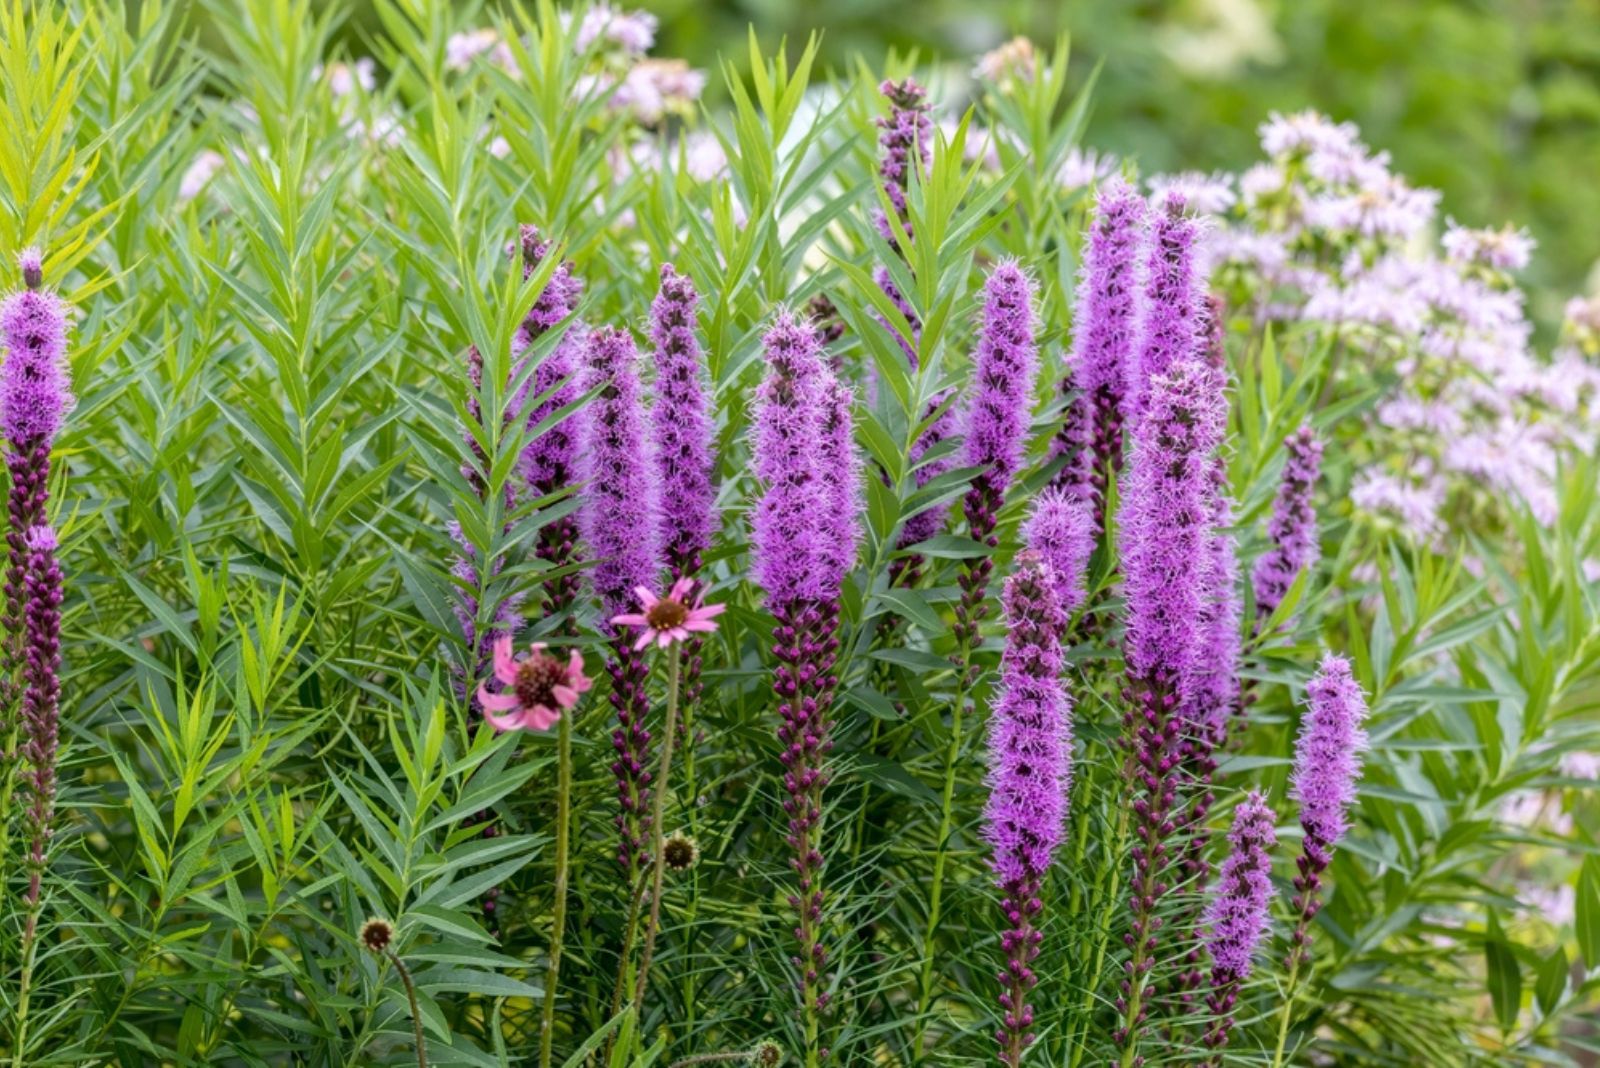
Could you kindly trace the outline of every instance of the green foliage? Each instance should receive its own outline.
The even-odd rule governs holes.
[[[557,1064],[658,1065],[775,1042],[797,1055],[782,784],[769,686],[771,621],[746,573],[750,393],[760,374],[760,333],[775,306],[829,296],[847,328],[835,355],[876,394],[857,406],[857,445],[868,460],[865,547],[845,596],[835,775],[827,817],[832,1064],[965,1065],[992,1060],[998,908],[978,823],[985,793],[981,729],[953,730],[950,615],[959,565],[992,550],[955,532],[921,543],[925,582],[890,586],[904,519],[964,494],[975,472],[961,467],[919,486],[910,454],[934,398],[969,377],[975,285],[998,258],[1018,256],[1038,278],[1044,361],[1026,472],[1000,515],[998,571],[1008,566],[1029,498],[1049,481],[1086,197],[1055,180],[1061,163],[1139,73],[1069,61],[1063,38],[1024,88],[981,93],[908,191],[912,249],[903,261],[874,228],[876,82],[911,68],[826,65],[820,39],[743,38],[714,68],[723,101],[687,124],[715,138],[730,162],[711,181],[695,177],[677,123],[641,130],[580,84],[588,62],[547,2],[497,15],[511,62],[451,69],[446,42],[481,22],[477,4],[382,0],[365,23],[313,0],[213,0],[194,13],[168,3],[7,3],[0,27],[0,251],[43,243],[47,278],[77,310],[70,358],[79,404],[57,446],[52,496],[67,574],[63,782],[28,1026],[16,1001],[22,879],[12,840],[0,934],[0,1049],[20,1064],[345,1065],[410,1062],[412,1013],[392,960],[363,950],[356,936],[368,916],[392,921],[434,1064],[502,1065],[537,1059],[554,884],[555,737],[478,729],[462,696],[477,663],[452,609],[470,597],[478,630],[561,575],[528,551],[542,526],[572,514],[580,487],[506,504],[525,441],[580,412],[588,396],[531,429],[501,417],[574,322],[547,332],[517,365],[511,338],[564,257],[586,282],[585,322],[638,324],[666,260],[695,279],[717,416],[722,534],[706,562],[712,600],[726,603],[668,801],[668,826],[694,835],[704,859],[667,885],[650,1001],[614,1013],[610,999],[630,900],[616,865],[610,710],[599,692],[574,709],[573,864],[554,1043]],[[1479,544],[1423,548],[1374,535],[1342,503],[1356,466],[1358,422],[1382,383],[1327,398],[1329,344],[1309,329],[1260,335],[1235,325],[1230,469],[1243,560],[1258,554],[1288,432],[1309,418],[1328,440],[1323,562],[1249,638],[1250,729],[1219,771],[1214,829],[1251,786],[1279,801],[1286,846],[1298,838],[1285,790],[1302,686],[1321,648],[1347,651],[1372,702],[1372,747],[1353,834],[1335,856],[1311,974],[1294,994],[1288,1049],[1345,1064],[1569,1064],[1597,1043],[1592,1021],[1600,990],[1600,858],[1594,790],[1560,770],[1562,755],[1600,750],[1600,605],[1583,563],[1600,556],[1593,461],[1574,455],[1553,525],[1523,515]],[[1121,661],[1114,633],[1089,629],[1069,657],[1080,744],[1070,840],[1048,886],[1035,1064],[1104,1064],[1121,961],[1130,824],[1118,749]],[[1269,1056],[1286,991],[1276,941],[1245,989],[1233,1046],[1242,1064]],[[377,89],[335,97],[327,69],[354,39],[386,69]],[[1573,889],[1574,923],[1545,924],[1515,897],[1522,874]],[[1501,819],[1506,801],[1533,791],[1574,820],[1567,836]],[[524,280],[504,255],[519,223],[535,223],[559,250]],[[535,640],[577,632],[592,675],[603,653],[590,619],[542,618],[526,609]],[[914,369],[898,347],[910,326],[870,275],[884,263],[921,324]],[[1115,554],[1103,545],[1091,569],[1101,627],[1115,625]],[[1002,625],[991,619],[970,698],[983,722]],[[481,565],[470,582],[452,573],[452,522]],[[220,153],[210,183],[186,190],[184,174],[202,151]],[[972,158],[980,121],[996,131],[997,171]],[[481,388],[466,384],[469,348],[485,360]],[[949,865],[935,904],[930,856]],[[1178,1042],[1148,1063],[1194,1059]],[[496,887],[496,939],[482,908]]]

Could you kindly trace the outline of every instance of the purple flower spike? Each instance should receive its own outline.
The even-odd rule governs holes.
[[[981,468],[963,502],[969,537],[994,549],[998,544],[995,528],[998,512],[1024,454],[1038,366],[1033,282],[1016,262],[1008,259],[994,267],[985,284],[971,394],[966,415],[964,464]],[[987,555],[967,562],[961,577],[962,595],[957,605],[955,630],[957,641],[969,647],[976,644],[993,560]]]
[[[1252,792],[1236,810],[1229,838],[1231,850],[1222,867],[1219,884],[1205,915],[1205,941],[1213,963],[1207,1002],[1212,1018],[1204,1037],[1205,1046],[1214,1053],[1210,1064],[1220,1064],[1216,1051],[1227,1045],[1240,985],[1250,976],[1257,950],[1267,930],[1272,895],[1270,850],[1276,845],[1275,814],[1259,792]]]
[[[1362,725],[1367,713],[1366,701],[1346,659],[1329,653],[1307,686],[1309,707],[1303,718],[1298,739],[1290,796],[1301,803],[1300,821],[1304,832],[1302,852],[1297,861],[1299,872],[1293,883],[1296,893],[1292,904],[1298,918],[1291,945],[1290,966],[1295,967],[1308,951],[1310,921],[1320,909],[1321,875],[1331,862],[1333,849],[1348,831],[1348,811],[1354,800],[1368,738]]]
[[[645,687],[647,664],[627,634],[616,632],[609,620],[633,607],[636,588],[658,589],[661,563],[655,520],[657,487],[634,339],[627,332],[605,327],[590,334],[584,355],[583,390],[600,389],[587,411],[583,506],[579,515],[584,541],[596,563],[591,572],[592,587],[601,607],[601,629],[612,640],[605,666],[613,684],[610,699],[619,721],[612,738],[617,757],[612,766],[619,794],[619,860],[630,873],[643,861],[649,833],[649,732],[645,725],[651,705]]]
[[[24,536],[26,555],[25,658],[23,668],[22,718],[25,735],[23,758],[29,769],[24,782],[29,803],[23,819],[31,842],[26,864],[30,879],[24,900],[31,910],[39,902],[55,801],[59,719],[60,611],[63,598],[63,577],[56,560],[57,538],[51,526],[41,524],[29,528]],[[24,943],[31,942],[37,914],[30,911]]]
[[[1075,306],[1071,385],[1080,390],[1085,411],[1077,417],[1084,427],[1076,433],[1087,438],[1093,457],[1090,479],[1095,498],[1096,530],[1104,529],[1104,499],[1110,476],[1122,466],[1123,427],[1129,408],[1126,393],[1134,368],[1139,292],[1139,258],[1147,223],[1147,202],[1128,183],[1115,178],[1101,186],[1079,281]]]
[[[1314,500],[1315,485],[1320,472],[1322,445],[1308,424],[1284,440],[1287,457],[1268,529],[1273,545],[1257,560],[1252,574],[1258,613],[1264,617],[1276,610],[1300,573],[1314,566],[1320,556]]]
[[[821,943],[824,904],[821,829],[823,792],[830,775],[825,763],[832,746],[829,717],[834,697],[841,587],[855,557],[860,527],[860,473],[853,441],[852,399],[822,355],[820,339],[812,325],[781,310],[763,340],[768,371],[757,392],[752,435],[755,473],[764,488],[751,521],[756,577],[773,618],[773,684],[782,723],[778,727],[791,860],[798,886],[788,900],[796,916],[797,953],[792,958],[802,1014],[814,1035],[817,1014],[826,1008],[826,949]]]
[[[656,350],[657,398],[652,413],[654,440],[661,469],[660,526],[668,564],[675,579],[698,572],[702,555],[709,548],[718,523],[713,482],[713,423],[705,384],[702,352],[695,331],[699,297],[690,279],[669,264],[662,264],[660,290],[651,307],[651,337]]]
[[[1151,381],[1177,361],[1201,356],[1203,306],[1201,288],[1195,265],[1195,253],[1200,223],[1185,213],[1185,198],[1177,192],[1169,192],[1153,225],[1144,281],[1145,301],[1135,357],[1130,364],[1125,389],[1131,404],[1130,418],[1137,419],[1146,406]]]
[[[1088,562],[1096,545],[1091,503],[1070,496],[1062,491],[1048,489],[1037,496],[1022,533],[1028,548],[1037,553],[1049,567],[1054,580],[1055,592],[1063,611],[1069,614],[1082,607],[1086,599],[1085,582]]]
[[[1185,815],[1176,805],[1184,736],[1180,703],[1193,678],[1206,597],[1207,551],[1212,518],[1214,457],[1224,431],[1225,407],[1220,377],[1198,360],[1185,358],[1151,380],[1146,414],[1134,426],[1130,473],[1125,480],[1121,533],[1127,622],[1125,643],[1128,684],[1124,729],[1127,754],[1123,771],[1135,790],[1136,841],[1132,849],[1134,872],[1130,887],[1131,929],[1125,940],[1132,954],[1117,1006],[1122,1021],[1113,1038],[1131,1054],[1149,1009],[1148,979],[1158,955],[1158,903],[1167,890],[1174,856],[1169,843]]]
[[[881,153],[879,171],[886,193],[902,224],[907,224],[907,192],[913,167],[921,175],[926,160],[928,143],[933,133],[925,89],[911,78],[900,82],[884,81],[879,91],[890,103],[890,116],[876,120],[881,130],[879,141]],[[887,217],[880,211],[876,217],[876,225],[885,240],[894,245],[897,239]]]
[[[1008,961],[998,977],[1001,987],[1000,1062],[1016,1068],[1033,1037],[1034,1012],[1026,999],[1037,978],[1031,967],[1044,933],[1037,927],[1042,883],[1063,835],[1070,797],[1072,745],[1071,703],[1060,681],[1062,662],[1060,640],[1067,618],[1055,592],[1059,581],[1041,555],[1030,550],[1019,555],[1016,570],[1005,584],[1002,600],[1009,629],[1001,666],[1001,678],[989,725],[989,796],[985,812],[985,837],[993,849],[992,861],[1007,927],[1000,941]]]
[[[931,398],[923,413],[924,420],[937,415],[916,438],[909,451],[915,485],[920,489],[939,476],[947,473],[956,466],[957,454],[950,450],[930,460],[924,460],[935,447],[959,434],[960,415],[956,405],[947,404],[951,394],[947,391]],[[940,504],[916,513],[905,520],[897,544],[898,549],[907,549],[942,533],[945,529],[949,508],[948,504]],[[890,578],[892,586],[914,586],[921,574],[924,558],[917,553],[892,560]]]

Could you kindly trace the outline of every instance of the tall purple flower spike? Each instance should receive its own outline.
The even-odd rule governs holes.
[[[1221,1049],[1227,1044],[1233,1023],[1239,988],[1250,975],[1257,950],[1267,930],[1272,893],[1270,852],[1276,844],[1276,815],[1259,792],[1252,792],[1236,810],[1229,836],[1230,852],[1222,867],[1219,884],[1205,914],[1205,942],[1213,964],[1207,1001],[1211,1017],[1203,1041],[1210,1054],[1206,1063],[1213,1068],[1221,1068]]]
[[[1354,800],[1368,738],[1362,725],[1367,713],[1366,701],[1347,659],[1328,653],[1307,686],[1309,706],[1303,718],[1297,743],[1290,796],[1301,803],[1300,821],[1304,832],[1292,906],[1298,918],[1291,937],[1290,968],[1296,967],[1309,951],[1309,924],[1320,909],[1321,876],[1331,862],[1333,850],[1348,830],[1348,812]]]
[[[932,127],[925,89],[908,77],[901,82],[884,81],[879,91],[890,103],[890,115],[877,121],[881,131],[879,176],[908,242],[913,236],[908,214],[907,192],[912,171],[923,174]],[[912,367],[917,367],[916,348],[920,340],[921,321],[884,264],[874,268],[874,281],[905,318],[911,332],[909,337],[902,335],[881,315],[878,320],[892,332]],[[881,209],[874,214],[875,226],[889,246],[904,254],[889,218]]]
[[[1152,380],[1176,362],[1201,355],[1204,306],[1195,260],[1200,221],[1186,213],[1184,196],[1169,191],[1152,227],[1144,280],[1144,300],[1136,351],[1129,365],[1125,393],[1130,402],[1129,418],[1136,420],[1147,404],[1147,396]]]
[[[1121,516],[1121,548],[1127,617],[1125,653],[1128,686],[1124,696],[1125,774],[1134,790],[1135,839],[1130,890],[1131,929],[1124,939],[1131,953],[1117,1006],[1121,1022],[1113,1037],[1125,1051],[1136,1050],[1139,1030],[1149,1012],[1149,974],[1159,956],[1159,906],[1169,887],[1173,857],[1169,843],[1184,815],[1176,808],[1183,723],[1179,705],[1194,673],[1206,592],[1206,553],[1211,521],[1211,465],[1224,431],[1225,411],[1219,376],[1200,361],[1185,358],[1151,380],[1146,415],[1136,423]]]
[[[30,803],[23,817],[31,846],[26,862],[29,878],[25,901],[30,908],[26,941],[31,942],[38,912],[32,910],[39,902],[53,815],[56,789],[56,763],[59,731],[60,611],[63,598],[63,577],[56,560],[57,539],[52,527],[38,524],[26,531],[26,604],[25,608],[22,718],[26,740],[22,756],[30,769],[24,781]]]
[[[540,423],[572,404],[581,396],[580,369],[587,336],[583,323],[574,321],[534,370],[527,392],[534,400],[525,417],[530,437],[521,456],[521,473],[528,495],[537,500],[573,487],[579,481],[579,444],[584,439],[583,411],[572,412],[540,433],[533,432]],[[513,355],[520,357],[551,329],[575,314],[584,288],[569,261],[558,266],[513,339]],[[578,518],[571,513],[541,525],[534,554],[552,570],[569,567],[578,560]],[[576,571],[544,583],[544,615],[567,614],[569,634],[577,634],[576,610],[581,588],[581,577]],[[521,228],[520,245],[524,277],[531,277],[551,250],[532,225]]]
[[[797,954],[792,958],[807,1033],[814,1037],[817,1016],[829,1003],[824,978],[828,955],[822,941],[824,855],[820,838],[823,792],[830,776],[825,764],[831,748],[829,715],[837,682],[834,674],[842,583],[854,563],[860,528],[859,465],[854,445],[850,397],[823,356],[814,326],[781,309],[763,340],[768,372],[757,391],[752,434],[755,473],[764,490],[753,511],[752,532],[755,577],[773,617],[774,689],[781,717],[778,733],[784,767],[785,809],[797,891],[788,900],[796,915]]]
[[[1056,593],[1059,580],[1040,554],[1029,549],[1018,556],[1016,570],[1005,582],[1002,600],[1009,629],[1001,665],[1001,676],[989,724],[989,796],[985,811],[985,837],[993,850],[992,861],[1007,926],[1000,943],[1008,961],[999,975],[1001,1024],[997,1037],[1001,1063],[1016,1068],[1033,1037],[1034,1013],[1026,998],[1037,979],[1031,967],[1044,936],[1038,926],[1043,882],[1063,835],[1070,797],[1072,748],[1071,703],[1061,683],[1062,659],[1060,643],[1067,619]]]
[[[958,460],[958,452],[948,450],[931,459],[926,459],[935,448],[959,435],[961,416],[957,405],[949,403],[951,392],[946,391],[931,398],[924,410],[923,420],[932,420],[915,439],[908,454],[916,487],[922,489],[934,479],[953,470]],[[939,504],[915,513],[904,521],[897,545],[900,550],[908,549],[943,532],[948,518],[949,504]],[[890,583],[899,586],[913,586],[918,581],[925,561],[920,554],[910,554],[891,561]]]
[[[618,798],[619,860],[630,874],[643,862],[650,829],[650,733],[645,724],[651,707],[646,689],[647,663],[626,633],[616,631],[608,620],[634,607],[636,588],[658,589],[662,563],[656,524],[658,487],[635,345],[632,334],[609,327],[592,331],[584,354],[583,391],[600,390],[585,414],[584,499],[579,518],[583,539],[595,563],[589,578],[600,607],[601,629],[611,641],[605,666],[612,683],[610,699],[618,721],[613,737]]]
[[[970,538],[993,549],[999,545],[995,531],[999,507],[1023,459],[1030,422],[1038,360],[1033,282],[1013,259],[997,264],[986,279],[971,392],[966,415],[964,464],[980,469],[962,503]],[[993,561],[989,554],[967,561],[958,580],[963,590],[956,609],[956,640],[970,647],[977,643]]]
[[[1093,524],[1092,504],[1056,489],[1046,489],[1036,497],[1022,532],[1027,547],[1038,554],[1048,566],[1054,582],[1055,593],[1063,611],[1069,614],[1081,608],[1086,601],[1085,584],[1088,564],[1094,550],[1096,534]]]
[[[1123,429],[1129,407],[1127,392],[1135,364],[1138,323],[1140,252],[1146,235],[1147,202],[1126,182],[1115,178],[1101,186],[1085,252],[1075,304],[1071,379],[1066,385],[1079,391],[1080,401],[1070,416],[1064,449],[1080,450],[1086,440],[1091,456],[1088,477],[1090,491],[1094,494],[1096,531],[1103,529],[1105,496],[1111,476],[1123,466]],[[1063,479],[1082,481],[1077,468],[1069,468]]]
[[[1322,445],[1311,426],[1305,425],[1285,439],[1286,460],[1268,529],[1273,544],[1256,562],[1252,573],[1257,611],[1263,617],[1270,616],[1278,607],[1300,573],[1314,566],[1320,555],[1314,497],[1322,456]]]
[[[46,523],[52,448],[64,419],[74,405],[66,365],[68,310],[56,294],[43,288],[43,257],[37,248],[26,249],[18,258],[25,287],[6,296],[0,304],[0,347],[5,351],[0,369],[0,425],[11,483],[8,498],[7,562],[3,606],[4,645],[0,647],[0,737],[11,737],[24,695],[17,679],[26,669],[25,637],[29,597],[29,531]],[[0,753],[7,766],[19,758],[16,752]]]

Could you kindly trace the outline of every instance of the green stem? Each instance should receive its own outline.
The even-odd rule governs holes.
[[[1303,944],[1297,937],[1293,942],[1294,948],[1281,1011],[1274,1054],[1271,1064],[1272,1068],[1282,1068],[1286,1052],[1287,1040],[1293,1013],[1293,1008],[1303,955]],[[1303,932],[1307,925],[1303,915],[1297,926],[1297,934]]]
[[[920,975],[917,1019],[913,1045],[913,1063],[921,1063],[926,1034],[928,1014],[932,1002],[934,943],[941,915],[943,881],[947,858],[947,844],[953,828],[953,807],[955,775],[962,745],[963,715],[970,675],[971,640],[963,636],[956,658],[959,672],[950,728],[950,736],[945,753],[941,802],[941,818],[936,847],[929,900],[929,916],[922,943],[922,970]]]
[[[1079,1037],[1071,1052],[1068,1068],[1078,1068],[1088,1048],[1087,1038],[1096,997],[1096,983],[1102,971],[1109,946],[1111,923],[1120,903],[1118,898],[1122,868],[1122,851],[1126,844],[1129,807],[1121,804],[1113,848],[1102,865],[1102,873],[1109,869],[1110,885],[1103,899],[1106,903],[1099,923],[1092,967],[1085,972],[1084,992],[1080,1004],[1079,1016],[1083,1021]]]
[[[554,1023],[558,983],[566,917],[570,860],[569,855],[572,779],[572,717],[570,713],[558,720],[558,768],[554,900],[552,908],[552,928],[542,1009],[540,1067],[550,1068],[553,1059]]]
[[[413,981],[408,969],[392,949],[386,949],[386,955],[397,971],[406,992],[413,1028],[418,1068],[428,1068],[422,1020]]]
[[[651,854],[653,866],[650,913],[633,1002],[642,1016],[644,999],[648,988],[649,973],[659,927],[664,872],[663,831],[666,798],[677,727],[679,686],[681,663],[680,652],[676,645],[669,648],[668,667],[667,712],[659,771],[655,784],[651,838]]]
[[[35,895],[30,903],[25,925],[20,957],[22,966],[19,988],[15,1035],[13,1068],[25,1068],[24,1056],[30,999],[35,960],[37,923],[41,909],[39,896]]]

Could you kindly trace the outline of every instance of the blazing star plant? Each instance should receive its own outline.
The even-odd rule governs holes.
[[[1164,109],[1127,124],[1122,87],[1195,50],[1164,34],[1135,73],[1113,53],[1093,79],[1058,47],[1015,37],[985,56],[846,56],[862,39],[750,37],[718,60],[687,14],[618,5],[382,3],[240,0],[194,5],[0,2],[0,428],[8,501],[0,657],[0,1058],[9,1064],[328,1064],[1053,1066],[1579,1064],[1600,1039],[1598,800],[1600,298],[1538,289],[1556,275],[1530,233],[1421,186],[1349,121],[1240,97],[1239,122],[1262,125],[1240,171],[1197,171],[1185,145],[1232,152],[1221,130],[1167,130]]]

